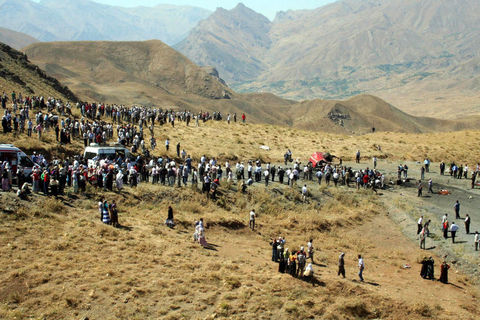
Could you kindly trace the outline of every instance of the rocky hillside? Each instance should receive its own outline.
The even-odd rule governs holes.
[[[30,0],[0,0],[0,26],[23,32],[44,41],[103,40],[142,40],[159,39],[172,45],[183,39],[190,29],[194,27],[199,21],[209,16],[211,12],[207,10],[195,7],[167,5],[160,5],[153,7],[142,7],[126,8],[101,4],[88,0],[43,0],[34,2]]]
[[[77,97],[67,87],[63,85],[56,79],[48,75],[41,69],[37,66],[33,64],[28,60],[26,55],[16,50],[5,44],[0,43],[0,90],[7,92],[14,91],[28,95],[38,95],[58,97],[71,101],[76,101]]]
[[[273,22],[258,29],[253,41],[239,35],[258,24],[265,17],[256,17],[241,5],[230,11],[220,10],[198,25],[177,48],[197,63],[215,66],[230,85],[240,91],[266,91],[297,99],[314,98],[344,98],[364,92],[379,95],[403,109],[413,113],[455,117],[450,108],[445,112],[445,107],[454,103],[464,111],[471,113],[470,107],[479,106],[468,98],[477,97],[480,84],[478,76],[480,45],[480,18],[477,13],[480,9],[480,2],[473,0],[421,0],[343,0],[314,10],[291,11],[279,13]],[[248,53],[238,59],[238,53],[246,49]],[[219,53],[217,43],[221,43],[224,50]],[[225,19],[234,27],[225,28]],[[251,46],[258,50],[248,50]]]
[[[4,43],[15,49],[19,50],[29,45],[35,43],[40,41],[26,34],[8,29],[0,27],[0,42]]]
[[[187,38],[174,47],[187,54],[189,58],[203,65],[215,66],[229,83],[235,83],[254,79],[267,69],[265,64],[258,58],[264,56],[272,43],[268,34],[272,23],[265,17],[246,7],[242,4],[238,4],[235,8],[229,11],[219,7],[208,19],[201,21],[197,27],[191,31]]]

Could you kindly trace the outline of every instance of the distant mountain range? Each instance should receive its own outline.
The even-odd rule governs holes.
[[[38,3],[30,0],[0,0],[0,26],[27,34],[42,41],[118,40],[140,40],[159,39],[171,45],[176,43],[185,37],[188,32],[201,20],[209,16],[211,12],[201,8],[185,6],[165,5],[160,5],[153,7],[142,7],[126,8],[106,5],[87,0],[43,0]]]
[[[240,91],[247,92],[264,91],[295,99],[326,98],[343,98],[362,93],[371,93],[386,98],[404,110],[417,114],[451,117],[480,112],[479,78],[480,60],[480,0],[342,0],[314,10],[280,12],[272,22],[241,4],[230,11],[219,9],[190,32],[189,36],[175,47],[198,64],[215,66],[229,85]]]
[[[288,99],[344,99],[361,93],[377,95],[412,115],[457,118],[480,113],[480,0],[340,0],[317,9],[279,12],[273,22],[241,4],[231,10],[217,9],[214,13],[200,8],[166,5],[130,8],[104,5],[88,0],[42,0],[38,3],[30,0],[0,0],[0,26],[31,35],[33,39],[14,36],[28,42],[13,42],[0,33],[0,40],[17,48],[30,41],[115,40],[113,41],[159,39],[174,47],[200,66],[212,66],[231,88],[239,92],[270,92]]]

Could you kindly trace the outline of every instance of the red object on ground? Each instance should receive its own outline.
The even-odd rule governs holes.
[[[316,152],[311,156],[309,161],[311,162],[314,167],[318,164],[316,163],[325,162],[326,162],[325,157],[324,159],[323,153],[319,152]]]

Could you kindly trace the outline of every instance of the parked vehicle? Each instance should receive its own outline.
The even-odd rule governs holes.
[[[26,180],[30,180],[33,169],[37,166],[23,151],[11,144],[0,144],[0,163],[5,161],[9,162],[15,177],[19,164],[23,169],[23,175]]]
[[[84,158],[88,160],[88,165],[93,167],[95,161],[108,158],[112,160],[117,159],[120,155],[124,159],[129,158],[130,154],[129,150],[122,145],[113,145],[113,146],[94,144],[90,144],[90,146],[85,147],[84,154]]]

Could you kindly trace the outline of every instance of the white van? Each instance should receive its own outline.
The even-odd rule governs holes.
[[[94,166],[95,160],[99,160],[108,158],[112,160],[117,159],[120,155],[124,160],[131,155],[130,154],[129,150],[120,144],[111,146],[105,145],[93,144],[93,143],[89,145],[91,146],[87,146],[84,151],[84,158],[88,160],[88,166]]]
[[[11,144],[0,144],[0,162],[2,163],[5,161],[9,162],[12,169],[12,173],[16,175],[17,168],[19,164],[23,168],[24,176],[28,181],[32,173],[34,167],[37,166],[25,153],[18,148]]]

